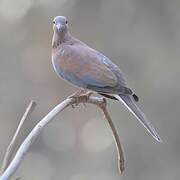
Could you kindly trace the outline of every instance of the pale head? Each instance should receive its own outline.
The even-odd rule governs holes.
[[[56,48],[63,43],[68,41],[71,37],[69,32],[68,31],[68,22],[66,17],[62,16],[56,16],[53,20],[53,28],[54,32],[53,36],[52,43],[53,48]]]
[[[68,22],[66,17],[62,16],[56,16],[53,21],[53,25],[54,23],[53,27],[54,31],[59,34],[64,33],[66,33],[68,29]]]

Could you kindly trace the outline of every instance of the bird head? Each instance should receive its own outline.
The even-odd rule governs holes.
[[[52,46],[53,48],[57,48],[58,46],[64,42],[66,42],[70,37],[70,33],[68,31],[68,22],[66,17],[62,16],[56,16],[53,20],[53,28],[54,32],[52,42]]]
[[[53,21],[53,26],[54,32],[59,34],[60,35],[66,33],[68,29],[68,22],[66,17],[62,16],[56,16]]]

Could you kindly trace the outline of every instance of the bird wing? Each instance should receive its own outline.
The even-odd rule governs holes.
[[[115,74],[99,59],[95,51],[87,46],[85,45],[79,44],[75,44],[77,45],[71,45],[64,46],[64,52],[59,62],[59,66],[64,70],[62,71],[69,75],[74,76],[70,79],[72,79],[75,81],[72,83],[76,84],[76,80],[81,82],[81,84],[82,84],[87,87],[87,86],[104,87],[114,87],[118,84],[118,80]]]
[[[115,74],[118,80],[118,84],[119,86],[123,86],[126,87],[127,85],[126,79],[125,78],[122,72],[119,67],[115,64],[107,57],[101,53],[97,51],[96,53],[97,57],[101,63],[102,63]]]
[[[124,77],[122,72],[119,67],[115,64],[108,58],[101,53],[97,51],[95,53],[98,60],[99,61],[104,65],[116,76],[117,80],[116,86],[110,87],[112,86],[107,87],[103,87],[93,86],[89,86],[89,90],[90,89],[94,90],[102,94],[103,93],[121,94],[133,94],[132,90],[131,89],[127,87],[126,79]]]

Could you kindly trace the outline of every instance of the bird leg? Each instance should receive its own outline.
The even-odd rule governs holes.
[[[86,102],[93,93],[94,92],[87,89],[82,89],[76,92],[70,96],[68,97],[70,98],[74,98],[75,99],[75,103],[76,107],[80,102]],[[75,107],[73,106],[72,106],[73,108]]]

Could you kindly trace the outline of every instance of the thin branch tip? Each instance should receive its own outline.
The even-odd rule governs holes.
[[[12,157],[12,155],[14,152],[17,141],[18,136],[23,125],[28,116],[35,109],[36,103],[34,100],[31,100],[24,113],[21,119],[20,120],[19,124],[15,132],[9,145],[8,146],[6,151],[4,157],[1,169],[1,174],[3,173],[9,164]]]

